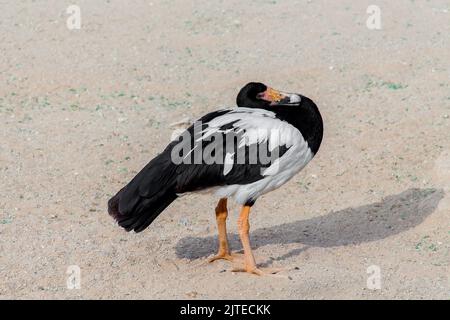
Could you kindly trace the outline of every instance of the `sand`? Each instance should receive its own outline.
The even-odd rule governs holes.
[[[162,1],[80,0],[82,29],[69,30],[66,25],[68,1],[3,1],[0,13],[0,240],[0,299],[255,299],[450,299],[450,35],[450,6],[447,0],[376,1],[381,10],[382,30],[371,30],[366,26],[368,1],[268,1],[214,1],[168,0]],[[251,214],[251,239],[259,265],[284,268],[283,278],[261,277],[232,272],[229,262],[204,263],[216,251],[217,241],[214,211],[215,197],[195,194],[177,200],[142,234],[125,233],[106,213],[106,201],[168,144],[173,130],[169,124],[185,118],[195,119],[218,108],[233,106],[238,89],[250,81],[261,81],[277,89],[309,95],[319,106],[325,122],[324,142],[316,158],[285,186],[258,199]],[[234,251],[242,250],[235,228],[239,207],[231,203],[229,219],[230,242]]]

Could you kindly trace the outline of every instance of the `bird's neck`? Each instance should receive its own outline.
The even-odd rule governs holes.
[[[314,154],[317,153],[321,144],[323,136],[323,121],[320,113],[317,107],[314,103],[306,103],[300,107],[288,106],[278,106],[268,109],[276,114],[277,118],[290,124],[299,130],[306,141],[309,147]]]

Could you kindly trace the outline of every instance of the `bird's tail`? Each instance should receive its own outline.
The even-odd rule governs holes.
[[[175,166],[161,155],[154,159],[127,185],[108,201],[108,212],[118,223],[122,227],[129,231],[141,232],[151,224],[157,216],[173,202],[177,197],[175,190]]]

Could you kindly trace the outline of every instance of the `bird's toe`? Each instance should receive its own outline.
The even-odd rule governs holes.
[[[266,276],[281,277],[285,277],[277,274],[285,270],[281,268],[265,268],[249,267],[245,267],[245,266],[241,268],[236,268],[231,271],[234,272],[243,272],[259,276]]]
[[[224,260],[228,261],[233,262],[237,260],[241,260],[243,258],[243,254],[239,253],[220,253],[216,255],[208,260],[209,263],[216,262],[214,261],[220,260]]]
[[[214,262],[218,260],[222,260],[233,261],[233,256],[229,254],[227,254],[221,255],[219,254],[209,259],[208,262],[210,263]]]

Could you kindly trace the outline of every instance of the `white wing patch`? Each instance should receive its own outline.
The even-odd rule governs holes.
[[[277,119],[275,113],[263,109],[249,108],[234,108],[227,113],[217,117],[208,122],[208,127],[202,131],[202,136],[196,141],[204,140],[215,134],[220,133],[225,134],[233,130],[236,133],[245,132],[240,136],[239,147],[269,142],[269,151],[273,151],[277,147],[284,145],[289,148],[293,145],[298,138],[297,134],[301,136],[300,132],[288,123]],[[222,130],[219,128],[232,124],[233,129]]]

